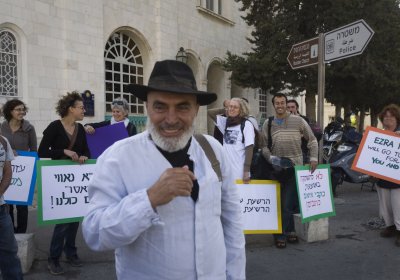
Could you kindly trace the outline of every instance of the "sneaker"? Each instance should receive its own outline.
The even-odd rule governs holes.
[[[73,267],[81,267],[83,265],[81,260],[80,259],[77,255],[74,255],[66,258],[68,263]]]
[[[64,273],[64,271],[59,262],[59,260],[50,259],[49,257],[48,262],[48,269],[50,273],[50,274],[55,275],[59,275]]]
[[[394,225],[387,227],[380,232],[380,236],[386,238],[390,237],[395,236],[396,232],[396,228],[395,225]]]

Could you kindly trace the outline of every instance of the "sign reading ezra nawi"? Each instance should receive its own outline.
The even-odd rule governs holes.
[[[324,61],[327,62],[343,59],[352,56],[358,55],[362,53],[366,47],[373,36],[374,32],[371,28],[363,19],[354,22],[347,25],[328,32],[324,34],[325,39],[324,42],[325,47],[324,56]]]
[[[367,127],[366,131],[365,131],[361,142],[351,168],[354,170],[382,179],[393,182],[400,185],[400,136],[391,131],[383,130],[373,127]]]
[[[313,65],[318,63],[318,37],[293,45],[288,55],[287,59],[292,69],[296,69]]]

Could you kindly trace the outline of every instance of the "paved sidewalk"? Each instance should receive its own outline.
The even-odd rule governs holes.
[[[328,280],[332,279],[349,280],[400,280],[400,248],[395,246],[393,238],[385,239],[379,237],[379,230],[368,225],[369,222],[378,216],[378,199],[376,193],[367,188],[360,190],[360,185],[347,184],[338,188],[339,196],[336,200],[336,217],[330,218],[330,239],[326,241],[313,243],[306,243],[302,241],[296,245],[288,244],[287,249],[278,249],[273,246],[272,235],[259,235],[247,236],[247,280],[276,280],[285,279]],[[48,273],[47,266],[47,254],[52,232],[54,226],[36,227],[36,210],[32,209],[29,214],[29,223],[28,232],[35,232],[36,252],[36,258],[34,264],[29,273],[25,275],[25,280],[70,279],[84,279],[109,280],[116,279],[114,265],[114,257],[113,252],[93,252],[84,244],[80,228],[77,240],[78,252],[85,265],[80,268],[73,268],[68,263],[62,262],[66,273],[60,276],[53,276]]]

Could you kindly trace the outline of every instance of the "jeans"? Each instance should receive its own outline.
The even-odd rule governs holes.
[[[27,229],[28,215],[28,206],[26,205],[16,205],[17,218],[15,222],[14,217],[14,209],[13,205],[9,205],[10,210],[10,214],[14,228],[15,233],[26,233]],[[17,223],[17,227],[15,226]]]
[[[50,246],[50,259],[57,260],[61,257],[63,250],[67,257],[71,257],[77,255],[77,249],[75,245],[75,241],[77,233],[79,226],[79,222],[71,222],[73,223],[57,224],[54,229]]]
[[[11,280],[16,279],[23,279],[22,269],[21,266],[20,261],[17,255],[18,250],[18,246],[14,234],[14,230],[10,215],[9,214],[8,207],[5,205],[1,205],[0,208],[0,268],[2,275],[3,279]]]
[[[298,195],[294,171],[280,181],[281,191],[281,198],[282,220],[282,234],[275,234],[274,237],[280,239],[285,239],[287,233],[293,232],[295,231],[293,214],[299,213],[299,206]]]

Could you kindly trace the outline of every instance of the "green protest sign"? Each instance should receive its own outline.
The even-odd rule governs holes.
[[[37,162],[38,172],[37,176],[38,196],[38,221],[39,225],[57,224],[81,221],[87,210],[88,200],[87,185],[92,175],[94,174],[95,160],[88,160],[83,164],[79,164],[70,160],[41,160]]]
[[[330,176],[330,166],[326,164],[321,164],[312,174],[309,170],[309,166],[295,166],[296,180],[300,208],[302,220],[303,223],[322,218],[336,215],[334,205]]]

